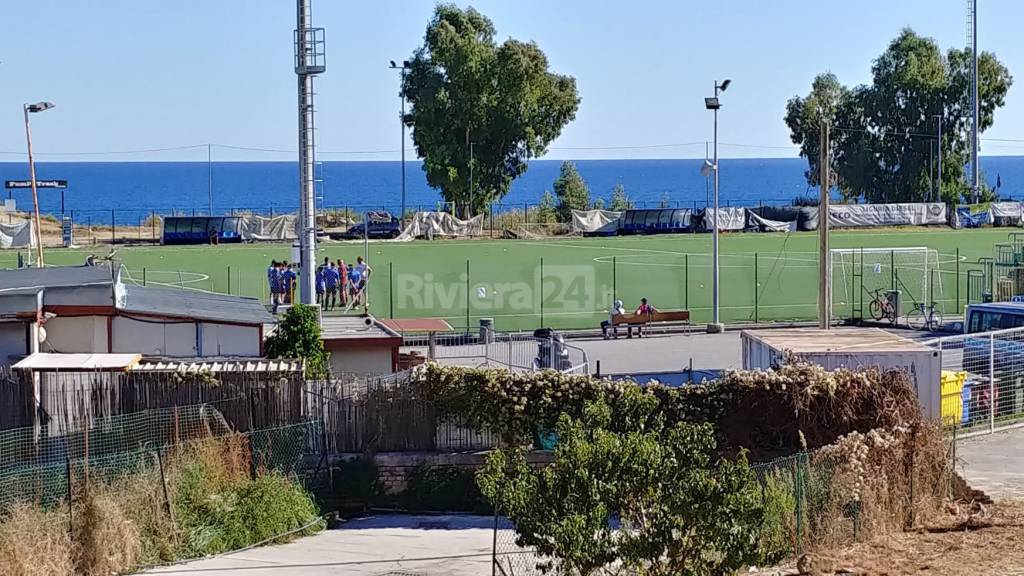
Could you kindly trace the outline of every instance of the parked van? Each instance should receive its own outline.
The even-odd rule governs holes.
[[[964,397],[970,420],[994,418],[1015,417],[1024,412],[1024,330],[1011,330],[1024,327],[1024,302],[1001,302],[969,305],[965,314],[964,331],[968,335],[963,341],[962,369],[966,374]]]

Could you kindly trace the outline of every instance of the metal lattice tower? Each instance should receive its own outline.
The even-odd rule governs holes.
[[[307,304],[315,304],[315,276],[316,256],[315,252],[316,234],[315,216],[316,212],[315,189],[315,138],[313,77],[325,72],[324,29],[312,27],[312,17],[311,0],[297,0],[297,26],[294,33],[295,71],[298,77],[298,142],[300,209],[297,227],[300,246],[300,272],[301,302]]]
[[[971,82],[971,109],[972,113],[971,154],[970,159],[971,165],[970,180],[973,200],[977,203],[980,199],[980,170],[978,162],[979,144],[979,112],[978,89],[978,63],[977,40],[977,0],[967,0],[967,39],[966,48],[970,53],[972,61]]]

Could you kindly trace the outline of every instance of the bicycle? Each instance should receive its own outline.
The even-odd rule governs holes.
[[[937,309],[935,301],[927,306],[923,303],[919,303],[908,313],[906,318],[907,324],[910,328],[917,330],[936,331],[942,326],[943,318],[941,310]]]
[[[872,292],[873,299],[869,304],[869,312],[872,318],[877,321],[888,319],[892,324],[896,324],[896,310],[894,305],[885,294],[881,288]]]

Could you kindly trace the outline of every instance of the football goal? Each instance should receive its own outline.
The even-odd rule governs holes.
[[[871,248],[831,249],[833,315],[841,318],[864,319],[870,315],[871,302],[880,298],[888,298],[887,294],[895,290],[899,293],[897,302],[891,302],[896,308],[895,313],[902,317],[920,304],[929,305],[943,300],[939,255],[936,250],[923,247],[903,247],[899,248]]]

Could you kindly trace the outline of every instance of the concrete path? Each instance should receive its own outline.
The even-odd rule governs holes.
[[[984,492],[994,500],[1009,499],[1024,500],[1024,429],[1014,429],[957,441],[956,453],[959,468],[970,486]]]
[[[478,576],[491,573],[491,557],[493,542],[493,518],[476,516],[433,516],[391,515],[359,519],[345,524],[342,529],[330,530],[287,544],[265,547],[175,566],[150,570],[147,574],[205,576],[249,575],[254,576],[322,576],[343,574],[357,576],[412,575],[419,576]]]

